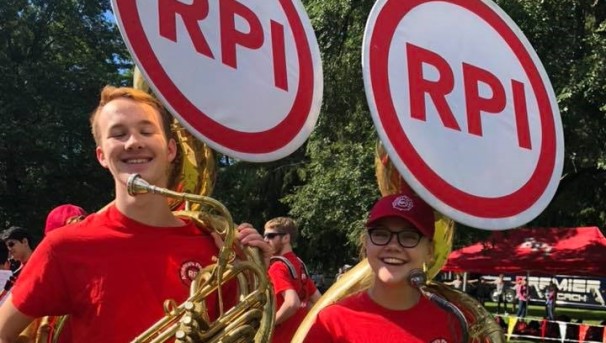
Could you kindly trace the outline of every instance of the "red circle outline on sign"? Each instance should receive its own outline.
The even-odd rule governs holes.
[[[296,95],[289,113],[282,121],[272,128],[261,132],[245,132],[232,129],[221,124],[209,117],[195,106],[175,85],[162,67],[149,42],[143,30],[137,7],[137,0],[115,1],[121,17],[130,19],[122,21],[125,34],[140,64],[141,68],[145,71],[160,94],[177,113],[181,117],[192,127],[205,137],[230,150],[248,154],[266,154],[280,149],[290,143],[299,133],[306,122],[312,106],[314,85],[314,67],[310,47],[305,30],[292,1],[284,0],[279,1],[291,27],[295,41],[299,63],[299,82]]]
[[[411,143],[399,122],[389,89],[388,54],[397,26],[405,15],[414,8],[422,4],[438,0],[406,0],[408,1],[387,1],[376,18],[369,46],[370,81],[379,118],[387,136],[393,141],[392,137],[397,137],[400,144],[392,144],[396,153],[422,185],[434,196],[452,208],[477,217],[486,218],[503,218],[515,216],[528,209],[542,196],[554,172],[556,155],[555,126],[552,108],[541,76],[524,45],[503,19],[483,2],[463,0],[439,0],[459,6],[477,14],[497,31],[509,46],[522,65],[534,91],[538,105],[541,120],[542,140],[537,166],[528,181],[516,191],[508,195],[496,198],[483,197],[474,195],[453,187],[427,165]]]

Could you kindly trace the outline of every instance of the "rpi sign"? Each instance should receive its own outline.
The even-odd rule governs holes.
[[[561,175],[563,163],[563,132],[556,100],[548,78],[538,57],[520,30],[504,12],[489,0],[415,0],[399,1],[377,0],[368,20],[364,37],[362,63],[367,98],[378,133],[392,161],[409,185],[436,209],[457,221],[473,227],[494,230],[512,228],[525,224],[543,211],[554,195]]]
[[[250,0],[112,0],[112,5],[122,35],[132,55],[154,92],[190,132],[220,152],[247,161],[260,162],[276,160],[287,156],[303,144],[315,126],[322,100],[322,70],[318,45],[308,17],[299,0],[260,1]]]

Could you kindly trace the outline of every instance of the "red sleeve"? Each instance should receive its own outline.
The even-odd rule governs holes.
[[[47,315],[58,315],[69,313],[69,292],[65,282],[61,264],[56,258],[53,252],[53,240],[47,236],[35,250],[25,266],[12,290],[12,300],[14,305],[18,310],[27,315],[33,317],[39,317]]]
[[[308,281],[306,285],[306,293],[308,296],[308,298],[312,298],[310,297],[316,292],[317,288],[313,279],[309,278],[308,277]]]

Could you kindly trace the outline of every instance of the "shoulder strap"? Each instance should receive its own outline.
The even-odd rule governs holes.
[[[288,268],[292,278],[296,280],[298,277],[294,266],[293,265],[286,257],[282,256],[272,256],[270,259],[270,264],[276,261],[280,261],[284,263],[287,267]],[[307,272],[304,266],[305,272],[306,274]]]
[[[310,277],[310,274],[304,262],[298,257],[297,258],[300,263],[301,263],[303,271],[309,280]]]

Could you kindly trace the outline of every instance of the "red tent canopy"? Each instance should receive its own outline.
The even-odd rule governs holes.
[[[471,272],[487,274],[508,273],[519,273],[530,271],[537,273],[585,276],[606,276],[606,239],[598,227],[581,227],[577,228],[523,228],[511,230],[494,232],[487,240],[452,252],[442,270],[458,272]]]

